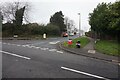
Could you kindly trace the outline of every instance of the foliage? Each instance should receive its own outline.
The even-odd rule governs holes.
[[[59,27],[60,29],[60,31],[61,33],[65,31],[66,29],[66,27],[64,23],[64,16],[62,12],[63,11],[58,11],[60,12],[56,12],[53,16],[52,15],[50,19],[50,23]]]
[[[108,3],[102,3],[97,5],[97,6],[93,11],[93,13],[90,13],[89,16],[89,23],[91,27],[91,31],[92,30],[96,33],[100,35],[100,38],[104,38],[105,35],[110,35],[114,37],[115,35],[115,37],[117,36],[119,31],[120,31],[120,26],[119,28],[120,22],[120,9],[119,11],[120,7],[120,1],[118,1],[112,4],[110,3],[106,4]]]
[[[60,28],[57,26],[52,24],[48,24],[45,28],[46,28],[46,33],[49,35],[60,35]]]
[[[28,23],[30,24],[23,24],[21,27],[21,29],[19,29],[20,34],[19,35],[19,36],[24,35],[28,36],[31,35],[41,35],[41,36],[45,33],[47,33],[47,35],[52,36],[50,35],[56,36],[60,36],[60,30],[58,26],[51,24],[47,24],[46,26],[42,24],[32,23]],[[10,23],[6,23],[2,25],[3,36],[13,36],[14,32],[13,34],[14,30],[13,27],[14,29],[14,24]]]
[[[18,2],[9,2],[1,3],[0,8],[0,12],[2,13],[3,19],[3,23],[5,21],[6,22],[13,23],[13,21],[14,21],[16,16],[14,15],[16,15],[16,11],[20,11],[21,13],[20,8],[21,10],[24,6],[25,7],[24,14],[24,18],[23,16],[24,20],[24,21],[28,22],[29,21],[28,18],[29,20],[28,14],[27,14],[30,9],[30,4],[27,2],[22,2],[16,1]],[[17,14],[18,14],[18,13],[17,12]]]
[[[21,32],[21,27],[22,29],[21,25],[22,27],[23,18],[25,9],[25,5],[24,7],[17,10],[16,9],[15,16],[15,20],[13,21],[14,27],[14,34],[20,34]]]

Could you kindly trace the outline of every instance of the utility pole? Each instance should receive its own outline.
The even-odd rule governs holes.
[[[69,34],[70,30],[69,32],[70,23],[67,23],[67,29],[68,37],[68,41],[70,39]]]
[[[78,13],[79,17],[79,38],[80,36],[80,29],[81,25],[80,20],[80,13]]]

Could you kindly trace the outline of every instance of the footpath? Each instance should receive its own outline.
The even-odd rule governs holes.
[[[106,61],[116,63],[119,65],[120,65],[120,57],[107,55],[96,51],[94,48],[95,41],[91,38],[88,37],[90,41],[84,48],[71,48],[65,47],[64,48],[63,43],[59,43],[59,47],[64,50],[71,53],[78,55],[84,56],[97,59]]]

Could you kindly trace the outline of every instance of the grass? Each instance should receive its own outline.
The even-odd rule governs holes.
[[[78,38],[72,40],[72,45],[68,45],[67,41],[66,40],[63,44],[63,46],[72,48],[76,48],[76,44],[77,40],[80,40],[81,43],[81,47],[83,47],[90,42],[88,38],[86,37],[82,37]]]
[[[99,51],[100,52],[101,52],[105,54],[116,56],[120,56],[120,52],[119,54],[120,48],[120,43],[119,45],[117,41],[111,41],[105,40],[101,40],[99,41],[95,44],[95,49]]]

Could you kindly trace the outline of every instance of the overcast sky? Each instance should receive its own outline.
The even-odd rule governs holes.
[[[112,3],[116,1],[117,0],[18,0],[21,1],[26,1],[31,3],[31,9],[29,14],[28,14],[30,17],[30,21],[32,22],[36,22],[40,24],[42,24],[40,23],[46,24],[48,23],[50,18],[55,12],[62,11],[64,16],[66,17],[67,15],[67,17],[75,22],[75,27],[78,28],[79,24],[79,18],[78,13],[81,13],[81,29],[85,31],[88,31],[90,27],[89,23],[88,22],[89,13],[91,13],[96,6],[100,3],[105,2],[110,3],[108,2],[112,2]],[[19,1],[17,0],[3,0],[5,1],[0,1],[1,2],[8,2]]]

